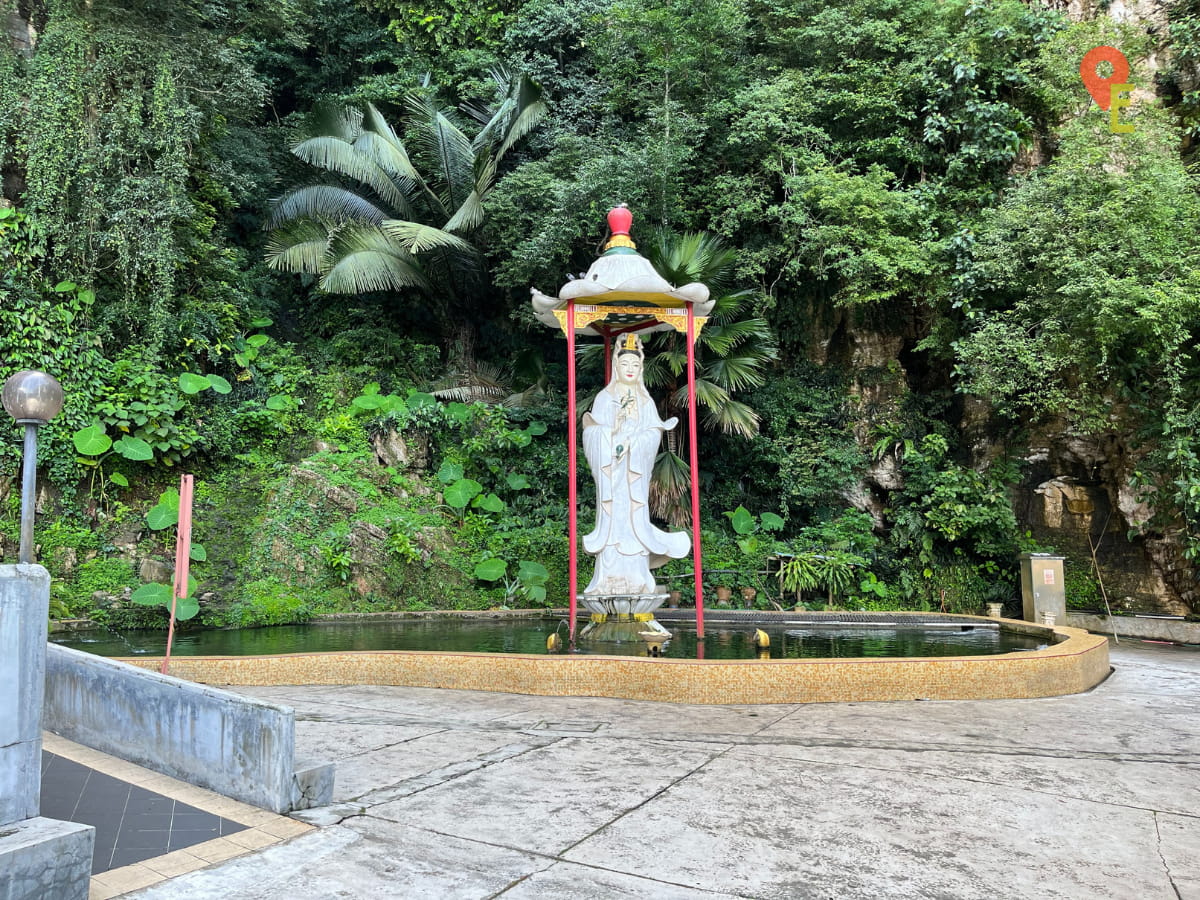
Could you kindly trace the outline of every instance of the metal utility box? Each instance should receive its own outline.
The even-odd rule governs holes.
[[[1023,608],[1023,617],[1026,621],[1041,623],[1045,614],[1053,614],[1055,623],[1066,624],[1066,614],[1063,557],[1049,554],[1027,552],[1019,554]]]

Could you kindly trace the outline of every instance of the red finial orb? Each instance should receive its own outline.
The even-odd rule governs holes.
[[[631,212],[625,204],[622,204],[612,209],[607,213],[607,221],[612,234],[614,235],[629,235],[633,216]]]

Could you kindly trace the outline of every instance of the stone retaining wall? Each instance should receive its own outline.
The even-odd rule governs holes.
[[[1094,632],[1134,638],[1192,644],[1200,644],[1200,622],[1189,622],[1178,619],[1169,619],[1146,617],[1116,616],[1112,617],[1099,615],[1068,612],[1068,625]]]

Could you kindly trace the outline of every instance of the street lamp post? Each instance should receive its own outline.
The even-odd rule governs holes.
[[[2,400],[4,409],[20,424],[25,426],[20,535],[19,564],[33,564],[33,542],[37,452],[37,428],[56,416],[62,408],[64,397],[62,388],[58,381],[46,373],[32,370],[23,370],[11,376],[3,385]]]

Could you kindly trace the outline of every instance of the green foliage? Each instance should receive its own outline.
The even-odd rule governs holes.
[[[201,618],[202,624],[212,627],[233,628],[246,628],[288,624],[298,624],[310,620],[314,614],[311,607],[296,589],[272,579],[252,581],[240,586],[231,604],[219,609],[206,609]]]
[[[866,466],[866,457],[857,444],[853,431],[847,386],[838,370],[793,366],[790,374],[773,378],[750,395],[750,402],[761,412],[764,424],[761,439],[732,449],[729,455],[711,463],[719,472],[711,491],[714,502],[723,502],[727,508],[742,502],[760,508],[772,507],[795,528],[815,519],[832,518],[845,506],[843,496]],[[740,486],[740,492],[731,496],[730,486]]]
[[[1195,76],[1200,67],[1200,5],[1193,0],[1178,0],[1167,9],[1170,20],[1169,32],[1171,45],[1171,65],[1161,78],[1166,86],[1179,94],[1179,101],[1175,109],[1182,125],[1193,140],[1200,136],[1200,80]]]
[[[765,533],[775,533],[781,531],[785,524],[784,520],[775,513],[765,512],[758,516],[752,514],[741,505],[736,510],[724,512],[736,536],[736,543],[741,555],[737,567],[748,574],[766,570],[766,556],[774,552],[777,543],[774,539],[765,537]]]
[[[70,434],[93,418],[93,409],[103,392],[104,376],[110,365],[97,348],[95,337],[86,329],[86,316],[94,301],[94,294],[69,281],[53,285],[31,272],[22,273],[22,263],[12,261],[22,258],[32,264],[33,257],[23,256],[25,236],[30,234],[31,225],[26,217],[17,217],[18,226],[11,230],[0,229],[0,262],[10,249],[10,263],[0,274],[0,381],[23,369],[42,369],[57,378],[64,388],[65,402],[63,412],[39,431],[40,457],[50,470],[51,477],[61,486],[73,485],[79,471],[74,454],[65,449],[70,446]],[[15,468],[19,463],[20,450],[7,443],[0,443],[0,458]],[[1,224],[15,217],[0,219]]]
[[[413,138],[405,144],[375,106],[316,109],[310,136],[292,148],[298,158],[343,179],[301,187],[280,198],[273,210],[268,262],[274,268],[318,277],[321,291],[343,294],[416,291],[415,301],[431,306],[449,333],[451,321],[480,308],[478,293],[487,277],[471,238],[484,221],[484,203],[494,187],[499,165],[509,150],[534,127],[544,112],[540,89],[529,78],[496,72],[501,98],[496,107],[476,110],[481,127],[469,138],[460,116],[436,103],[431,91],[412,93],[406,99]]]
[[[1013,589],[1014,571],[1012,561],[1018,550],[1027,549],[1017,523],[1007,488],[1016,481],[1016,471],[1001,461],[984,470],[963,466],[952,458],[947,440],[938,434],[928,434],[902,460],[906,490],[893,500],[891,543],[906,561],[902,571],[904,590],[926,608],[944,606],[946,594],[963,608],[977,608],[988,599],[1005,601]]]
[[[1097,610],[1103,608],[1104,601],[1100,585],[1087,565],[1071,565],[1069,561],[1064,567],[1064,589],[1067,609]]]
[[[173,598],[171,585],[156,583],[149,583],[141,586],[132,592],[130,599],[133,603],[141,606],[162,608],[170,612]],[[196,616],[199,611],[199,604],[195,597],[196,589],[196,580],[189,576],[187,595],[178,598],[175,602],[174,618],[178,621],[186,621]]]
[[[232,122],[251,113],[263,100],[263,84],[245,62],[231,33],[211,29],[185,4],[158,5],[151,16],[128,16],[126,4],[101,0],[86,4],[54,3],[20,85],[25,115],[15,124],[22,139],[2,163],[20,165],[26,174],[22,202],[40,229],[40,248],[50,269],[92,284],[104,302],[94,310],[94,322],[102,336],[141,343],[153,352],[204,346],[216,342],[245,297],[236,255],[217,224],[232,209],[231,177],[212,150]],[[229,9],[223,14],[232,28],[244,11]]]
[[[1181,516],[1189,554],[1200,548],[1200,472],[1195,415],[1199,371],[1193,345],[1200,323],[1200,207],[1195,180],[1178,161],[1174,134],[1158,112],[1138,107],[1134,134],[1111,135],[1097,120],[1078,119],[1062,129],[1062,155],[1024,183],[986,217],[972,254],[970,294],[962,303],[974,328],[956,345],[964,390],[992,398],[1005,416],[1066,415],[1083,431],[1102,432],[1113,427],[1113,402],[1128,405],[1131,426],[1145,441],[1146,460],[1135,476],[1148,497],[1155,497],[1161,520],[1148,524],[1162,529]]]
[[[97,557],[82,562],[68,580],[55,579],[55,583],[65,585],[64,599],[74,613],[102,621],[105,617],[105,608],[97,606],[93,598],[98,593],[112,597],[120,598],[126,589],[137,585],[137,577],[131,565],[126,561],[118,558]]]
[[[499,557],[485,556],[474,566],[473,575],[480,580],[490,582],[503,581],[504,585],[506,606],[521,599],[537,605],[544,604],[547,595],[546,584],[550,573],[545,566],[535,561],[520,560],[516,574],[509,576],[509,564]]]
[[[561,341],[530,325],[528,286],[552,290],[594,260],[603,212],[622,200],[636,210],[635,239],[672,282],[709,282],[719,302],[699,337],[703,521],[731,523],[705,534],[712,568],[760,572],[779,541],[793,553],[789,580],[809,601],[859,607],[972,608],[1013,594],[1011,553],[1023,543],[1011,514],[1012,466],[971,464],[955,388],[992,410],[986,426],[1016,447],[1024,426],[1062,419],[1070,430],[1115,436],[1155,517],[1133,530],[1200,555],[1197,184],[1179,157],[1195,155],[1200,7],[1190,0],[1168,6],[1169,31],[1100,15],[1074,24],[1050,5],[1012,0],[681,0],[376,1],[49,2],[4,7],[37,18],[38,41],[27,56],[0,47],[0,379],[25,366],[50,371],[66,388],[66,410],[39,433],[40,461],[62,500],[41,512],[40,547],[61,582],[55,599],[89,613],[92,582],[117,595],[136,581],[108,542],[150,509],[156,553],[174,519],[154,476],[171,467],[201,472],[195,569],[207,592],[205,623],[239,625],[299,620],[317,611],[548,602],[566,597],[564,383]],[[1113,135],[1078,78],[1082,52],[1101,43],[1121,47],[1133,64],[1132,82],[1159,92],[1165,111],[1138,97],[1134,134]],[[519,409],[432,397],[447,354],[459,371],[530,361],[505,396],[535,384],[540,405]],[[653,473],[659,511],[687,520],[688,456],[678,428],[663,447]],[[682,340],[656,335],[648,374],[668,415],[686,414]],[[123,622],[160,622],[162,610],[137,605],[93,612]],[[404,440],[412,463],[380,466],[371,445]],[[279,268],[303,272],[297,291],[262,262],[270,224]],[[301,135],[297,110],[336,110],[319,134]],[[528,81],[482,76],[501,61],[544,87],[546,106]],[[844,508],[868,489],[883,526]],[[10,428],[0,458],[10,472],[20,463],[19,434]],[[504,575],[480,582],[475,567],[504,560]],[[863,475],[872,464],[895,479],[885,491]],[[270,208],[279,184],[301,186]],[[15,534],[11,493],[2,526]],[[361,292],[324,298],[340,282]]]
[[[854,510],[846,510],[829,521],[801,529],[780,553],[780,585],[785,593],[793,593],[798,603],[810,592],[812,601],[827,605],[846,603],[861,607],[866,601],[878,608],[894,597],[892,592],[872,570],[880,542],[873,533],[870,516]]]

